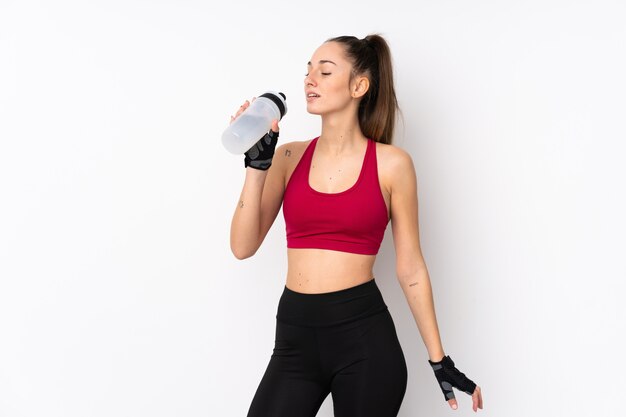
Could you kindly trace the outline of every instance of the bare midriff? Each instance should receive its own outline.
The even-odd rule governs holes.
[[[370,281],[373,277],[373,268],[376,255],[365,255],[322,249],[288,249],[288,267],[286,285],[290,290],[302,293],[323,293],[336,291],[355,286]]]

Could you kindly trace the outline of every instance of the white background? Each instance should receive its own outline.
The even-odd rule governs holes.
[[[230,221],[244,178],[242,157],[226,153],[219,138],[230,117],[244,100],[268,90],[285,91],[290,111],[281,124],[281,141],[310,139],[319,133],[319,119],[306,113],[302,85],[306,64],[316,47],[332,35],[380,33],[389,41],[394,61],[396,88],[403,115],[394,143],[411,153],[417,170],[422,248],[429,268],[444,348],[462,370],[484,389],[484,416],[623,416],[624,375],[625,205],[626,8],[621,1],[334,1],[298,2],[121,1],[0,1],[0,417],[167,416],[245,416],[273,348],[276,309],[286,270],[284,224],[281,213],[259,252],[252,259],[237,262],[228,247]],[[459,411],[448,408],[427,362],[427,354],[396,278],[390,226],[376,264],[376,279],[393,315],[409,369],[409,381],[400,416],[473,415],[469,396],[458,392]],[[318,416],[332,416],[332,398],[328,396]]]

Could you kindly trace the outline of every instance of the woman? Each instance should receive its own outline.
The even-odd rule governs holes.
[[[398,280],[404,292],[429,355],[429,361],[446,399],[454,410],[457,406],[452,386],[472,395],[474,412],[483,407],[480,388],[459,371],[444,353],[436,320],[429,277],[419,244],[416,178],[412,160],[406,152],[391,145],[397,104],[393,83],[390,51],[385,41],[380,35],[370,35],[363,39],[347,36],[329,39],[316,50],[307,66],[304,87],[308,112],[322,116],[321,136],[311,140],[283,144],[275,150],[279,128],[276,120],[271,130],[245,155],[246,176],[244,186],[231,224],[231,248],[237,259],[251,257],[262,243],[282,204],[287,233],[288,265],[286,283],[278,305],[274,351],[249,409],[248,417],[306,417],[315,415],[327,395],[332,393],[335,417],[389,417],[397,415],[406,390],[407,368],[392,318],[373,277],[373,266],[387,223],[391,220],[396,256]],[[247,100],[230,122],[240,115],[250,104]]]

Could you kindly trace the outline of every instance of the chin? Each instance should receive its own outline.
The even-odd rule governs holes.
[[[321,115],[323,112],[318,109],[315,108],[315,106],[307,106],[307,112],[310,114],[317,115]]]

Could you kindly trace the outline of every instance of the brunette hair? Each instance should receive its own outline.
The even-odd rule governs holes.
[[[371,34],[362,39],[352,36],[340,36],[329,39],[325,42],[337,42],[344,45],[346,54],[353,65],[353,72],[350,78],[351,82],[356,75],[364,75],[368,77],[370,85],[368,90],[361,100],[358,111],[358,117],[360,128],[364,135],[378,142],[389,144],[392,142],[395,124],[396,112],[398,105],[393,82],[393,75],[390,48],[384,38],[378,34]]]

